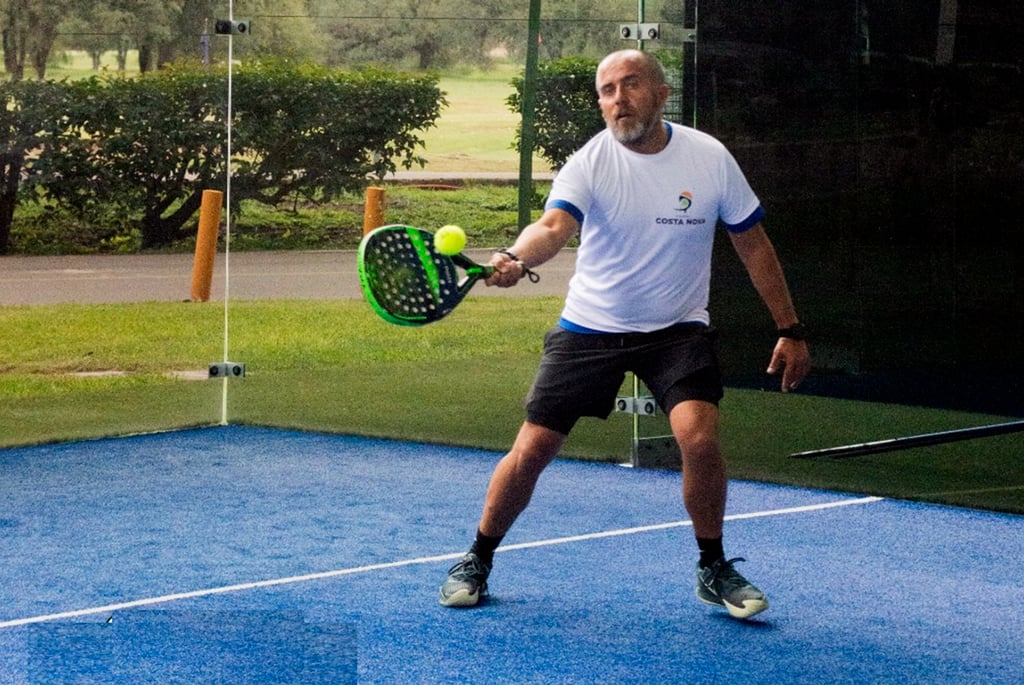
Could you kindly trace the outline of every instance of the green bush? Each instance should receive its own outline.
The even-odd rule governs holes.
[[[34,165],[26,184],[35,188],[33,196],[67,209],[88,221],[112,210],[139,216],[143,248],[167,245],[177,237],[183,224],[198,210],[203,188],[220,186],[216,178],[224,169],[222,146],[224,135],[218,120],[219,100],[216,75],[198,70],[170,69],[134,79],[98,77],[55,85],[67,91],[68,113]]]
[[[582,58],[567,58],[539,64],[536,82],[535,122],[535,150],[556,169],[561,168],[572,153],[604,127],[597,101],[595,82],[597,60]],[[506,103],[511,111],[517,112],[521,110],[524,77],[520,76],[511,81],[515,91],[507,98]],[[517,150],[521,141],[520,132],[516,136]]]
[[[33,81],[0,82],[0,255],[7,252],[14,213],[18,205],[23,176],[29,173],[39,150],[52,143],[52,138],[63,125],[61,118],[69,105],[65,89],[62,84],[44,83]]]
[[[254,199],[273,205],[292,198],[313,202],[365,187],[367,175],[381,179],[388,173],[425,162],[416,153],[423,142],[418,133],[434,125],[445,102],[435,76],[407,75],[374,68],[348,72],[310,64],[296,66],[286,62],[272,62],[238,69],[234,126],[241,153],[236,158],[240,198]]]
[[[0,175],[0,219],[0,253],[8,247],[14,197],[70,213],[85,223],[108,223],[112,213],[137,217],[141,248],[165,247],[184,237],[184,227],[200,206],[203,189],[223,188],[226,171],[228,73],[223,69],[209,69],[194,65],[178,65],[134,79],[98,75],[82,81],[0,85],[0,101],[7,113],[0,134],[7,137]],[[445,102],[435,75],[406,75],[380,69],[351,72],[281,61],[271,61],[240,67],[232,77],[232,200],[236,205],[246,198],[273,205],[285,200],[325,203],[343,191],[364,187],[368,177],[382,178],[386,173],[422,162],[415,152],[423,143],[418,133],[434,125]],[[117,250],[131,242],[131,235],[106,237]]]

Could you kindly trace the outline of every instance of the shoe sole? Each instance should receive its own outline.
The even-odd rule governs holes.
[[[458,590],[450,596],[446,598],[442,596],[439,599],[439,603],[443,606],[455,608],[463,608],[476,606],[480,598],[480,593],[471,593],[465,590]]]
[[[707,593],[702,593],[700,587],[695,594],[699,600],[704,603],[711,606],[724,607],[732,617],[739,619],[746,619],[756,615],[768,609],[770,605],[766,598],[758,600],[754,599],[744,601],[742,606],[732,604],[721,599],[716,596],[710,598]]]

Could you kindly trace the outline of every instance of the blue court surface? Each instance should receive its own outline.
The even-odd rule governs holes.
[[[727,552],[750,559],[738,568],[768,593],[773,607],[746,623],[696,601],[693,590],[695,547],[680,501],[678,474],[559,459],[545,473],[532,503],[495,557],[491,600],[475,609],[446,609],[437,605],[437,587],[472,539],[487,480],[499,454],[477,450],[246,427],[224,427],[0,451],[0,683],[977,683],[1020,683],[1024,677],[1024,517],[745,482],[733,482],[726,528]]]

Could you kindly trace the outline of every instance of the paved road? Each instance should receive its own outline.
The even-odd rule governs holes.
[[[38,257],[0,257],[0,305],[26,305],[60,303],[115,303],[149,301],[181,301],[190,299],[193,257],[187,254],[167,255],[117,255]],[[217,255],[210,299],[223,301],[226,269],[229,295],[232,299],[343,299],[360,297],[355,250],[321,251],[234,252],[228,260],[223,253]],[[528,295],[563,295],[575,264],[575,250],[564,250],[561,254],[538,269],[542,279],[536,284],[524,282],[512,289],[477,287],[473,294],[492,296]],[[479,261],[487,260],[490,252],[470,249],[466,254]]]

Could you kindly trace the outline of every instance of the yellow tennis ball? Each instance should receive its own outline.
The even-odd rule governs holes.
[[[466,244],[467,240],[466,234],[459,226],[451,225],[447,225],[440,228],[434,235],[434,244],[435,248],[440,254],[449,256],[454,255],[462,251]]]

